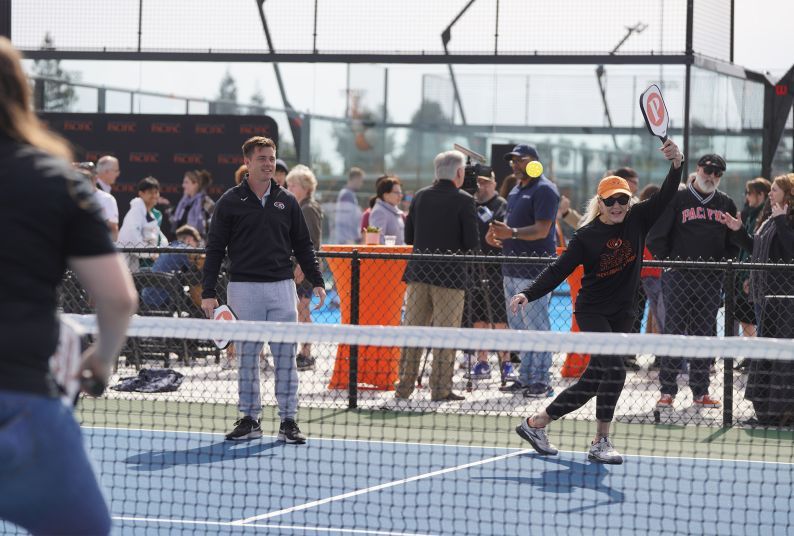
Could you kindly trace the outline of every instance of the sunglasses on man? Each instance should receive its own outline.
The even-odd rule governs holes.
[[[602,201],[606,207],[612,207],[616,202],[621,205],[628,205],[630,198],[627,194],[620,194],[620,195],[608,197],[609,198],[602,198]]]
[[[723,175],[724,171],[721,169],[715,166],[709,165],[705,165],[707,166],[703,166],[704,173],[708,175],[713,175],[718,178],[719,178]]]

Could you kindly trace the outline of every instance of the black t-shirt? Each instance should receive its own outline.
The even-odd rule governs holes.
[[[554,290],[581,263],[584,267],[582,286],[577,297],[575,311],[611,315],[623,310],[633,310],[638,287],[646,234],[674,196],[681,178],[682,168],[675,170],[672,165],[660,191],[650,198],[631,207],[622,223],[611,225],[603,224],[598,218],[578,229],[571,239],[565,252],[552,264],[548,266],[528,288],[522,291],[531,302]]]
[[[497,194],[484,202],[477,201],[475,197],[475,202],[478,209],[478,220],[480,244],[483,253],[487,254],[502,255],[502,249],[491,245],[487,243],[486,238],[491,221],[498,221],[503,222],[507,211],[507,201]],[[491,212],[491,219],[486,221],[480,211],[480,207],[485,207]]]
[[[29,146],[0,137],[0,230],[0,318],[0,389],[4,389],[54,395],[48,376],[49,359],[56,349],[59,329],[56,307],[56,288],[64,275],[67,258],[108,254],[115,251],[99,205],[95,202],[90,181],[72,170],[67,163]]]

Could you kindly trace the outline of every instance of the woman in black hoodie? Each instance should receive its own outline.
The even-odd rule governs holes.
[[[581,263],[584,267],[582,287],[577,297],[575,309],[577,323],[582,331],[630,333],[634,321],[635,305],[646,235],[677,191],[681,178],[683,157],[676,144],[668,139],[660,149],[672,164],[660,191],[645,201],[631,205],[631,191],[626,180],[612,175],[601,180],[596,195],[591,199],[583,224],[574,235],[564,253],[540,274],[530,287],[513,297],[510,305],[514,311],[552,291]],[[623,460],[609,439],[609,429],[626,376],[623,356],[609,355],[592,355],[587,368],[578,382],[562,392],[546,409],[526,419],[515,430],[541,454],[554,455],[559,451],[549,443],[545,430],[545,425],[579,408],[596,395],[597,431],[588,453],[589,459],[601,463],[620,464]]]

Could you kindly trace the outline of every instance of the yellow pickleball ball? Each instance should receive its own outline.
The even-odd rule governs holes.
[[[534,178],[540,177],[543,173],[543,165],[538,161],[532,161],[527,164],[526,168],[526,172],[529,177]]]

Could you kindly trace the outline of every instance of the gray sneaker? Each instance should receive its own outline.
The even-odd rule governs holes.
[[[545,428],[534,428],[528,425],[527,420],[523,419],[522,424],[515,429],[518,435],[530,443],[535,450],[540,454],[545,455],[557,455],[558,451],[554,446],[550,444],[545,432]]]
[[[608,437],[603,437],[596,443],[591,445],[588,454],[588,460],[606,464],[622,464],[623,460],[622,456],[615,449]]]

